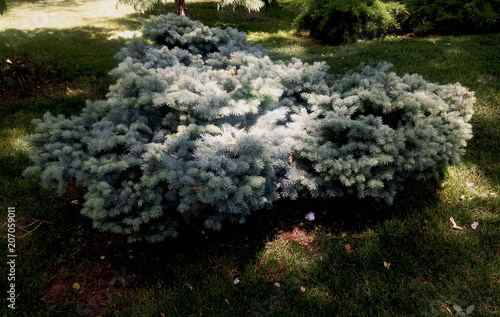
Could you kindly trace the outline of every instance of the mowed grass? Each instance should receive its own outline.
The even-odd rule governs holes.
[[[395,37],[339,47],[323,46],[293,30],[294,9],[289,7],[262,13],[234,13],[230,10],[216,11],[216,2],[188,1],[188,15],[211,26],[234,27],[246,31],[250,40],[265,47],[272,59],[288,61],[295,56],[309,62],[327,62],[333,73],[340,75],[362,63],[373,64],[388,60],[397,74],[419,73],[429,80],[445,84],[459,82],[476,92],[477,101],[473,118],[474,138],[470,141],[461,166],[449,167],[442,178],[410,183],[391,207],[375,202],[346,199],[285,201],[277,202],[273,209],[254,212],[243,226],[228,226],[220,232],[203,231],[197,227],[183,228],[181,238],[154,245],[125,243],[123,238],[94,231],[89,220],[79,215],[78,205],[70,203],[80,196],[72,191],[60,198],[49,190],[40,188],[36,179],[22,177],[21,173],[29,164],[24,138],[34,131],[30,121],[46,112],[68,115],[77,114],[87,99],[102,99],[113,80],[107,74],[117,63],[112,57],[141,26],[132,8],[109,1],[11,2],[8,12],[0,18],[0,124],[0,207],[2,211],[1,250],[7,250],[5,216],[8,207],[16,207],[17,230],[16,311],[8,310],[6,300],[0,307],[0,315],[13,316],[360,316],[453,316],[456,312],[453,306],[476,307],[470,316],[500,316],[500,108],[500,34],[457,37],[439,36],[410,39]],[[7,266],[1,263],[2,293],[7,291]],[[303,217],[310,212],[315,212],[315,220],[310,222]],[[173,11],[173,3],[168,3],[162,10]],[[453,228],[451,217],[461,229]]]

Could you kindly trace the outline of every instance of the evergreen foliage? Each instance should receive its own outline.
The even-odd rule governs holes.
[[[402,0],[401,2],[406,5],[407,9],[411,14],[411,18],[404,22],[405,28],[419,34],[459,34],[482,33],[492,33],[500,31],[500,1],[496,0]]]
[[[249,11],[249,12],[254,11],[260,11],[261,8],[264,7],[264,2],[260,0],[220,0],[218,5],[219,7],[220,8],[228,6],[232,6],[234,10],[238,10],[245,9]]]
[[[220,0],[218,4],[218,8],[228,7],[231,6],[234,11],[241,10],[245,10],[249,12],[259,12],[262,8],[269,9],[273,7],[277,8],[279,5],[278,0]]]
[[[301,12],[295,22],[298,29],[309,31],[311,36],[325,43],[336,45],[382,37],[386,35],[401,33],[430,34],[455,34],[492,33],[500,31],[500,0],[401,0],[397,1],[387,0],[285,0],[301,6]]]
[[[309,177],[308,182],[315,185],[310,190],[316,195],[339,196],[346,192],[361,197],[374,197],[391,203],[405,179],[438,176],[440,170],[448,165],[458,164],[467,140],[471,137],[471,126],[467,123],[471,118],[474,99],[470,91],[458,84],[450,85],[439,85],[427,82],[419,75],[406,75],[401,78],[392,72],[388,72],[391,64],[383,63],[375,67],[363,66],[335,81],[329,94],[304,94],[311,111],[303,110],[292,117],[291,127],[295,130],[300,130],[300,142],[295,143],[299,164]]]
[[[400,23],[409,15],[404,5],[393,1],[369,0],[314,0],[310,1],[296,0],[292,1],[300,3],[303,7],[303,11],[296,20],[296,24],[299,29],[310,31],[311,36],[315,37],[323,42],[335,45],[376,38],[395,33],[400,27]]]
[[[135,11],[140,12],[152,11],[156,9],[156,10],[160,10],[163,4],[163,0],[118,0],[118,3],[123,3],[121,4],[129,5],[133,7]]]
[[[296,198],[300,195],[337,196],[347,193],[361,197],[371,197],[391,202],[405,179],[431,176],[448,164],[458,164],[466,142],[471,136],[470,118],[472,114],[473,93],[459,85],[439,85],[430,83],[417,75],[398,76],[388,71],[391,65],[365,66],[338,78],[328,73],[328,67],[323,63],[306,64],[297,59],[288,64],[272,61],[261,48],[248,44],[245,34],[234,29],[210,28],[184,17],[169,14],[144,20],[143,36],[129,41],[117,55],[120,63],[111,73],[116,79],[105,101],[88,102],[80,115],[69,118],[47,114],[35,121],[35,133],[28,138],[33,164],[24,174],[39,175],[44,186],[56,188],[61,195],[69,185],[84,186],[86,191],[82,213],[92,219],[96,228],[129,235],[130,240],[146,239],[153,242],[177,235],[176,224],[193,214],[203,218],[208,228],[219,229],[225,220],[241,223],[251,211],[265,207],[283,196]]]

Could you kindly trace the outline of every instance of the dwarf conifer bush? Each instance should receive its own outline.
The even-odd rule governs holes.
[[[447,165],[458,164],[467,140],[471,138],[471,126],[467,123],[471,118],[474,99],[470,91],[458,84],[450,85],[439,85],[428,82],[419,75],[407,75],[400,77],[389,71],[391,64],[383,63],[375,67],[363,66],[334,81],[328,94],[309,93],[302,95],[308,105],[292,116],[292,122],[288,125],[295,131],[300,131],[297,135],[301,142],[295,142],[294,147],[301,171],[307,171],[308,182],[314,186],[309,189],[317,196],[338,196],[347,193],[362,197],[374,197],[391,203],[405,180],[409,178],[418,179],[437,175]]]
[[[405,20],[408,16],[405,6],[396,1],[370,0],[313,0],[309,1],[299,0],[293,0],[291,1],[303,5],[303,11],[296,20],[296,24],[299,29],[310,31],[311,36],[318,39],[324,43],[337,45],[363,40],[378,38],[390,34],[394,34],[400,27],[401,22]]]
[[[306,64],[297,59],[288,64],[272,61],[261,48],[247,43],[245,34],[234,29],[211,28],[183,17],[169,14],[144,20],[143,37],[131,40],[116,56],[121,62],[111,73],[116,79],[104,101],[89,101],[81,114],[68,118],[48,113],[36,121],[35,133],[28,138],[33,164],[24,174],[40,176],[42,185],[56,188],[62,195],[71,184],[86,188],[82,213],[92,219],[96,228],[128,235],[131,240],[146,239],[153,242],[177,235],[176,224],[193,213],[203,218],[207,227],[218,230],[225,220],[242,222],[251,211],[265,207],[283,196],[296,198],[300,195],[337,196],[347,193],[361,197],[371,197],[391,202],[405,179],[430,176],[446,165],[458,163],[466,142],[471,136],[470,118],[472,114],[473,94],[458,84],[445,86],[429,83],[417,75],[398,76],[388,71],[391,65],[365,66],[338,78],[328,73],[328,67],[323,63]]]
[[[500,31],[500,2],[497,0],[401,0],[401,3],[405,5],[410,13],[410,18],[403,22],[404,28],[417,34],[461,34],[494,33]]]

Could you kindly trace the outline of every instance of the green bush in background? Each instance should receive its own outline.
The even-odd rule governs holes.
[[[296,25],[299,30],[309,31],[311,36],[319,40],[323,43],[336,45],[377,38],[392,34],[414,33],[419,35],[432,34],[463,34],[496,32],[500,30],[499,18],[500,6],[500,0],[455,0],[451,1],[443,0],[406,0],[398,1],[362,0],[315,0],[309,1],[293,0],[291,1],[302,6],[302,12],[296,20]]]
[[[311,36],[318,39],[324,43],[335,44],[343,44],[356,41],[377,38],[385,35],[394,33],[400,28],[400,24],[408,15],[404,5],[397,2],[384,2],[377,0],[314,0],[304,4],[304,10],[296,20],[296,24],[299,29],[310,31]]]
[[[404,26],[406,30],[420,34],[457,34],[488,33],[500,31],[499,15],[500,9],[500,0],[407,0],[402,1],[410,13],[410,17],[406,22]]]

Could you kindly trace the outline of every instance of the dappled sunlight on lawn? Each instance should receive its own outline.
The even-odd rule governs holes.
[[[274,240],[270,241],[266,244],[265,248],[260,257],[259,267],[264,271],[268,278],[269,282],[278,282],[283,278],[287,278],[292,276],[302,278],[315,262],[321,258],[318,245],[314,240],[316,235],[312,232],[309,232],[302,228],[295,227],[291,230],[285,231],[279,231],[277,236]]]
[[[495,184],[495,180],[488,177],[481,168],[474,164],[469,163],[461,166],[456,166],[448,167],[447,172],[447,176],[442,185],[443,189],[442,199],[449,207],[456,207],[460,206],[467,209],[474,210],[486,209],[495,211],[498,200],[499,192],[499,185]],[[500,220],[500,214],[496,217]]]
[[[293,31],[278,30],[280,31],[273,33],[261,31],[259,32],[249,32],[246,39],[257,42],[278,41],[291,41],[293,36]]]
[[[108,38],[108,40],[117,39],[121,38],[126,39],[138,38],[141,37],[142,33],[138,31],[132,31],[126,30],[128,31],[119,32],[121,31],[115,31],[111,32],[111,34]]]
[[[25,30],[30,30],[38,28],[51,28],[60,29],[91,25],[94,27],[106,27],[104,28],[116,27],[114,19],[122,18],[126,15],[131,15],[135,13],[134,9],[130,6],[122,4],[117,5],[117,0],[75,1],[69,1],[50,0],[30,3],[31,2],[16,3],[9,6],[9,10],[1,17],[0,30],[11,28]]]
[[[2,140],[0,143],[0,153],[2,153],[0,157],[10,157],[15,155],[27,153],[28,148],[28,144],[25,140],[27,133],[24,128],[12,128],[10,129],[5,129],[0,131],[0,139]]]
[[[300,225],[288,230],[280,230],[274,239],[266,243],[266,244],[258,258],[258,262],[255,271],[262,279],[271,284],[278,290],[284,289],[293,290],[297,296],[301,294],[306,297],[322,302],[327,302],[329,298],[329,290],[328,286],[311,281],[311,274],[323,259],[322,255],[324,251],[320,242],[316,241],[316,235],[314,230],[306,230]]]

